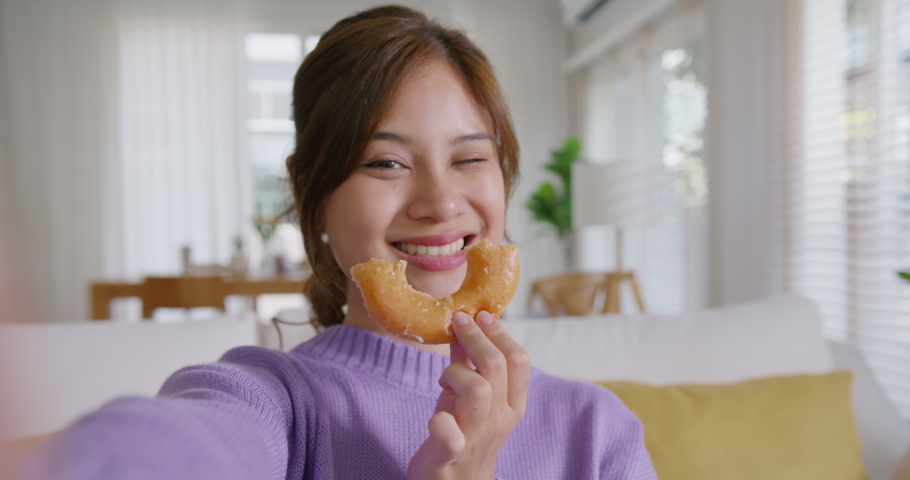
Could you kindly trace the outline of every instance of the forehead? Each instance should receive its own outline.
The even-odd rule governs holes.
[[[380,131],[390,131],[396,134],[398,129],[428,133],[432,131],[437,134],[462,135],[481,132],[493,136],[493,121],[486,108],[475,100],[465,79],[449,62],[437,60],[420,67],[404,81],[392,99],[390,106],[380,122]]]

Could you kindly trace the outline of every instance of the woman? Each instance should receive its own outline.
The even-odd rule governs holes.
[[[304,290],[324,331],[288,354],[256,347],[234,348],[216,364],[183,368],[166,381],[157,398],[118,399],[78,422],[30,460],[31,472],[53,478],[340,478],[488,479],[497,478],[589,478],[656,479],[644,444],[641,424],[610,392],[592,385],[555,378],[531,368],[528,356],[492,315],[482,311],[474,318],[458,312],[452,319],[458,344],[427,346],[386,334],[367,316],[360,293],[345,271],[372,257],[408,261],[407,277],[414,287],[439,298],[457,291],[466,274],[464,248],[487,238],[499,244],[504,236],[506,201],[518,171],[518,149],[505,103],[486,57],[463,34],[428,21],[424,15],[404,7],[379,7],[344,19],[330,29],[300,67],[295,80],[293,105],[297,146],[287,163],[307,252],[314,273]]]

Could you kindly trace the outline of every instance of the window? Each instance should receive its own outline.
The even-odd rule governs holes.
[[[584,71],[585,87],[583,94],[585,107],[583,134],[585,160],[595,163],[622,161],[650,162],[663,166],[666,203],[661,223],[645,228],[624,228],[624,265],[636,272],[648,310],[660,313],[676,313],[705,306],[707,263],[706,245],[708,196],[706,168],[702,153],[707,109],[707,92],[703,79],[703,53],[698,32],[699,12],[697,6],[688,3],[667,11],[597,59]],[[611,227],[585,227],[580,231],[579,268],[589,271],[613,270],[615,236]],[[634,308],[634,301],[623,298],[624,309]]]
[[[898,270],[910,268],[910,40],[910,0],[838,0],[834,9],[830,0],[802,0],[794,10],[789,52],[787,130],[789,136],[783,174],[784,214],[783,287],[817,301],[823,315],[826,336],[854,344],[864,352],[871,367],[905,417],[910,419],[910,284],[896,276]]]
[[[258,225],[264,244],[275,232],[279,244],[274,246],[284,258],[296,264],[303,260],[304,254],[298,228],[286,222],[278,225],[273,229],[268,223],[283,213],[290,204],[291,193],[287,186],[285,160],[294,149],[294,128],[291,109],[291,100],[294,76],[304,56],[314,49],[319,40],[319,36],[308,36],[303,39],[295,34],[250,33],[246,35],[244,44],[247,67],[246,92],[248,117],[246,121],[248,155],[252,182],[254,222]],[[267,257],[268,245],[252,245],[253,264],[263,264],[262,257]],[[265,264],[265,273],[269,273],[273,267]]]
[[[288,188],[285,160],[294,148],[295,132],[291,109],[294,76],[304,57],[315,48],[319,40],[318,36],[302,37],[296,34],[250,33],[245,36],[244,49],[247,71],[246,85],[247,111],[246,125],[248,155],[251,175],[254,222],[259,232],[248,249],[254,268],[261,274],[271,274],[279,270],[294,270],[305,258],[300,229],[288,219],[281,219],[277,225],[271,225],[291,204],[292,194]],[[306,304],[302,295],[260,295],[255,308],[260,319],[269,320],[286,308],[302,308]]]
[[[294,126],[291,117],[291,96],[294,76],[305,54],[300,36],[295,34],[272,34],[252,33],[245,36],[245,54],[247,62],[247,82],[248,116],[246,123],[250,164],[253,175],[255,214],[264,218],[277,216],[285,210],[289,193],[283,180],[285,171],[284,160],[293,150],[294,140]]]

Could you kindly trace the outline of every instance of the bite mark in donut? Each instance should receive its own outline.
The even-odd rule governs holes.
[[[441,299],[436,299],[426,293],[418,291],[408,284],[405,272],[408,261],[402,260],[395,262],[374,258],[366,262],[355,265],[351,270],[353,280],[362,293],[367,313],[379,326],[390,333],[422,343],[431,344],[453,343],[457,341],[451,328],[452,316],[457,311],[462,311],[473,317],[483,309],[498,318],[512,299],[517,289],[520,270],[516,245],[493,246],[489,239],[485,239],[480,243],[466,248],[467,268],[464,282],[456,293]]]

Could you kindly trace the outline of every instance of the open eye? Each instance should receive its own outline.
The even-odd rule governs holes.
[[[377,160],[364,165],[367,168],[388,169],[392,169],[401,168],[402,166],[399,162],[391,160]]]

